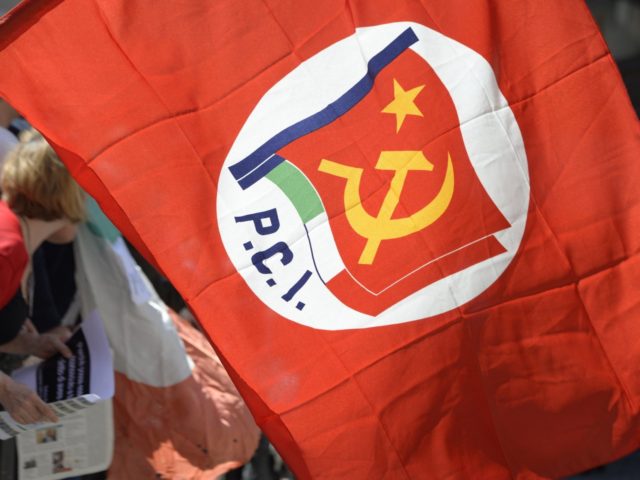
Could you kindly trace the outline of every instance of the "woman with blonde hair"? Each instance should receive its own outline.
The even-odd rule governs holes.
[[[30,313],[29,307],[33,294],[31,278],[31,258],[36,249],[45,241],[56,243],[67,243],[73,240],[75,233],[75,225],[85,219],[84,194],[48,143],[38,132],[28,132],[18,146],[8,155],[0,177],[2,196],[0,203],[0,352],[33,355],[46,358],[58,352],[68,357],[72,354],[64,342],[69,336],[69,331],[59,330],[55,333],[39,334],[29,319]],[[14,419],[22,423],[29,423],[46,420],[56,421],[55,413],[34,393],[0,372],[0,402]]]

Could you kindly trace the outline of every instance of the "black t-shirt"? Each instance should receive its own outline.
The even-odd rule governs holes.
[[[0,308],[0,345],[8,342],[12,340],[16,337],[23,325],[28,315],[28,307],[19,289],[18,289],[15,294],[8,303],[4,307]]]

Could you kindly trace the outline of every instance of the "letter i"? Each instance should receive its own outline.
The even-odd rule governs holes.
[[[281,298],[288,302],[293,299],[293,298],[307,282],[313,273],[307,269],[304,274],[300,278]],[[301,311],[305,306],[304,302],[298,301],[296,308]]]

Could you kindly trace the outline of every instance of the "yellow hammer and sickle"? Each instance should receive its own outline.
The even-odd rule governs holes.
[[[399,203],[401,193],[409,171],[432,171],[434,166],[421,151],[382,151],[375,168],[381,170],[389,170],[395,173],[377,216],[372,216],[363,207],[360,195],[360,186],[363,169],[342,164],[325,159],[319,165],[319,171],[346,179],[344,194],[344,206],[348,222],[356,233],[368,240],[360,256],[359,264],[372,265],[382,240],[396,239],[419,231],[434,223],[447,209],[453,196],[454,186],[454,173],[450,153],[448,157],[447,168],[444,179],[439,191],[433,199],[418,211],[407,217],[392,219],[393,214]]]

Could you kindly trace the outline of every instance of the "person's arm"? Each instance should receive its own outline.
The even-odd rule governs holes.
[[[57,422],[58,419],[51,407],[44,403],[36,393],[25,386],[17,382],[4,373],[0,372],[0,403],[15,421],[24,424],[40,422]]]

